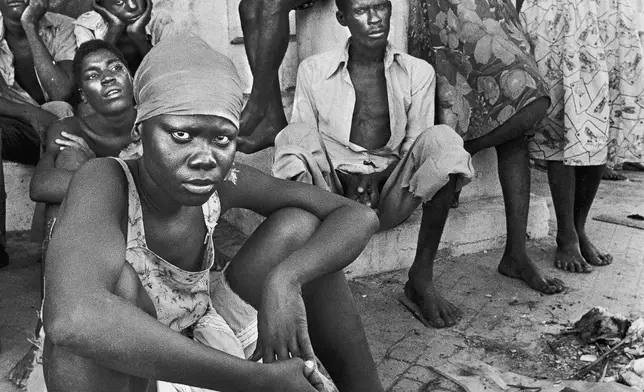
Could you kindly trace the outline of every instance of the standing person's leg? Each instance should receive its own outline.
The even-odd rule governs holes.
[[[360,318],[351,293],[342,270],[319,278],[303,287],[303,297],[307,308],[308,329],[315,352],[329,372],[333,380],[342,391],[383,391]],[[263,284],[269,272],[289,255],[308,241],[319,225],[319,219],[304,210],[289,208],[274,213],[267,218],[248,239],[244,245],[231,261],[226,271],[226,276],[230,286],[241,298],[256,308],[260,307]]]
[[[608,265],[612,262],[613,258],[610,254],[601,252],[592,244],[586,233],[585,227],[588,215],[603,175],[605,169],[605,165],[597,166],[576,167],[576,187],[574,209],[574,221],[582,257],[590,264],[598,266]]]
[[[505,250],[498,267],[500,273],[509,277],[521,279],[527,283],[530,287],[543,293],[550,294],[561,292],[565,287],[561,280],[544,276],[530,259],[526,250],[526,232],[529,209],[530,193],[530,170],[526,139],[521,136],[516,139],[497,146],[498,171],[504,200],[506,220],[506,230],[507,236]]]
[[[549,106],[549,98],[543,97],[535,100],[520,110],[500,126],[482,137],[469,140],[464,143],[465,149],[473,155],[485,148],[496,147],[499,178],[501,184],[505,207],[507,239],[504,254],[498,267],[500,273],[507,276],[524,280],[530,287],[544,293],[550,294],[562,291],[564,287],[562,280],[545,277],[528,257],[525,244],[530,195],[530,177],[529,160],[525,135],[545,116]]]
[[[557,221],[557,249],[555,255],[555,267],[572,272],[588,272],[592,271],[592,267],[588,264],[581,254],[578,237],[575,225],[575,216],[576,182],[576,168],[572,166],[567,166],[561,161],[548,161],[548,179],[556,215]]]
[[[242,27],[244,35],[246,52],[254,79],[250,97],[242,112],[240,122],[240,137],[237,150],[246,153],[252,153],[272,145],[275,137],[287,124],[282,102],[278,71],[288,48],[289,38],[289,11],[303,0],[279,0],[275,1],[253,0],[243,0],[240,4],[239,9]]]

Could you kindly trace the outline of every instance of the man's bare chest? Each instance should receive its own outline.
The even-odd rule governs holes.
[[[350,73],[355,92],[356,99],[353,114],[350,141],[363,147],[370,150],[383,147],[388,141],[391,135],[388,97],[386,81],[383,69],[377,68],[373,69],[356,69]]]

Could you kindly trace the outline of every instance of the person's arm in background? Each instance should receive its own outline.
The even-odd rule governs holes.
[[[32,126],[38,134],[42,134],[46,128],[50,126],[57,118],[55,115],[35,105],[25,102],[24,98],[15,93],[6,83],[3,77],[0,75],[0,116],[4,116],[14,118]]]
[[[54,122],[46,131],[46,148],[34,171],[30,184],[30,197],[33,201],[58,204],[63,200],[75,171],[85,162],[96,156],[79,136],[71,134],[75,117]]]
[[[49,0],[31,0],[28,5],[21,18],[21,23],[26,35],[32,54],[34,64],[38,78],[43,88],[51,100],[64,101],[70,97],[74,83],[72,78],[71,61],[65,60],[57,62],[47,48],[40,35],[38,25],[47,11],[49,4]],[[69,25],[67,31],[63,32],[71,37],[57,37],[56,39],[72,40],[72,45],[75,51],[75,40],[73,34],[73,26]]]

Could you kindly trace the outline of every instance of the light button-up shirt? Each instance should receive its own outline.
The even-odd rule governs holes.
[[[368,151],[362,147],[350,142],[352,118],[356,101],[355,90],[347,68],[349,57],[350,38],[344,47],[307,58],[299,65],[291,122],[305,123],[318,129],[335,169],[353,172],[369,173],[381,171],[397,161],[409,150],[419,134],[434,124],[435,73],[433,67],[423,60],[414,57],[400,51],[388,44],[384,58],[386,83],[389,111],[391,136],[384,148]]]

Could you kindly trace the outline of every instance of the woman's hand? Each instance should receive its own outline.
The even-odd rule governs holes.
[[[68,147],[75,148],[82,152],[86,159],[87,160],[91,159],[96,157],[95,153],[92,151],[86,142],[82,137],[65,132],[61,132],[62,139],[60,138],[55,140],[56,144],[61,145],[60,149],[62,150]]]
[[[266,384],[262,387],[261,391],[280,392],[325,392],[326,390],[320,377],[316,370],[314,361],[304,361],[299,358],[294,358],[283,361],[274,362],[265,366],[269,372]]]
[[[285,274],[279,273],[273,273],[267,279],[263,290],[261,306],[258,313],[258,323],[259,337],[258,346],[251,359],[256,360],[262,358],[264,363],[270,363],[276,360],[285,360],[296,357],[306,360],[314,360],[314,354],[308,331],[306,312],[300,286]]]

